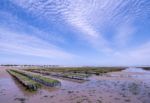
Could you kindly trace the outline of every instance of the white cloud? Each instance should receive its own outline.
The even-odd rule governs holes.
[[[110,48],[108,47],[108,43],[107,41],[100,32],[101,31],[96,30],[94,26],[93,27],[91,20],[90,22],[90,18],[94,16],[90,14],[93,12],[92,6],[95,5],[95,3],[91,6],[89,3],[90,2],[92,3],[92,1],[87,1],[82,0],[74,1],[70,0],[62,1],[53,1],[49,0],[45,2],[37,1],[35,2],[34,0],[32,1],[27,1],[25,0],[21,1],[15,0],[14,2],[18,5],[19,5],[24,8],[38,16],[41,16],[47,19],[48,20],[53,20],[55,17],[58,21],[57,17],[60,18],[70,25],[72,25],[69,27],[72,27],[77,30],[81,32],[82,35],[79,35],[79,37],[81,37],[87,40],[95,47],[104,49],[105,48]]]
[[[64,39],[57,35],[54,35],[56,34],[49,32],[51,33],[44,32],[24,22],[15,16],[7,12],[0,12],[0,16],[5,18],[0,20],[1,25],[0,26],[0,52],[4,52],[10,54],[14,53],[19,54],[25,55],[38,56],[48,58],[62,58],[67,59],[75,57],[73,54],[66,52],[54,44],[61,43],[63,44],[65,42]],[[9,25],[10,24],[12,25]]]
[[[0,52],[14,53],[26,55],[37,56],[49,58],[64,58],[68,59],[73,57],[76,55],[73,55],[64,51],[57,47],[44,41],[39,38],[32,36],[27,35],[22,33],[17,32],[13,32],[10,30],[4,29],[0,29]]]

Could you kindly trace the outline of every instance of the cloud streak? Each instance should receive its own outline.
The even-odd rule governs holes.
[[[55,58],[70,59],[74,57],[76,56],[72,54],[64,51],[64,50],[59,47],[55,45],[54,46],[55,42],[59,43],[58,42],[62,43],[65,41],[58,37],[57,35],[57,38],[55,35],[49,34],[38,29],[32,26],[25,23],[16,17],[6,12],[0,12],[1,17],[5,17],[5,19],[1,19],[0,22],[2,24],[0,27],[0,50],[1,54],[2,52],[10,54],[14,53],[17,54],[25,55],[36,56],[47,58]],[[12,25],[9,25],[10,24]]]
[[[40,39],[36,37],[32,36],[28,36],[28,35],[15,32],[13,32],[9,30],[9,31],[4,29],[0,29],[0,46],[1,50],[0,51],[3,52],[14,53],[26,55],[37,56],[48,58],[67,58],[65,59],[73,57],[73,55],[66,52],[65,52],[59,48]]]

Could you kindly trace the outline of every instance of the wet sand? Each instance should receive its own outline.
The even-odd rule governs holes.
[[[74,82],[72,81],[64,80],[59,78],[58,80],[60,80],[62,85],[59,87],[55,88],[51,88],[45,87],[36,92],[32,92],[32,93],[28,91],[19,83],[14,79],[6,72],[4,67],[0,67],[0,103],[150,103],[150,72],[148,71],[143,70],[139,69],[140,70],[129,69],[119,72],[108,73],[108,74],[101,76],[93,76],[89,78],[91,80],[81,83]]]

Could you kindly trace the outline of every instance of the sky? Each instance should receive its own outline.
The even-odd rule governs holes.
[[[142,65],[150,65],[150,0],[0,0],[0,64],[39,64],[62,65],[70,65],[103,66]]]

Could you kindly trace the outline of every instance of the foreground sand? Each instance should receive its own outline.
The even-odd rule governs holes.
[[[139,70],[135,71],[131,70],[125,70],[121,72],[108,73],[107,75],[103,76],[92,76],[89,81],[83,83],[79,83],[65,80],[59,79],[62,83],[61,87],[53,88],[47,88],[45,87],[40,90],[36,92],[31,93],[25,90],[20,83],[19,83],[15,80],[6,72],[4,67],[0,67],[0,103],[150,103],[150,72],[148,71]]]

